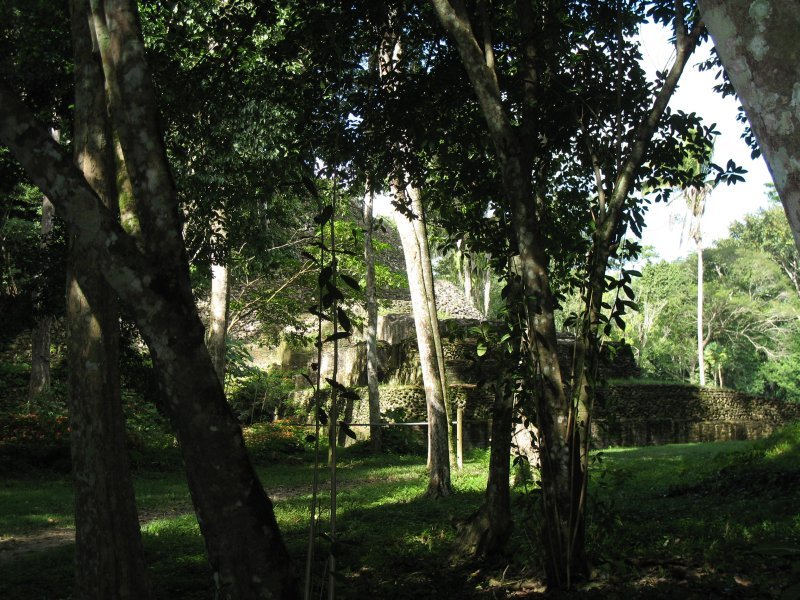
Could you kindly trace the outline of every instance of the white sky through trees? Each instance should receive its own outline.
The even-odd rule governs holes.
[[[767,205],[766,185],[773,182],[762,157],[752,161],[749,148],[741,137],[745,125],[736,121],[739,103],[734,97],[723,98],[711,88],[719,82],[714,80],[715,70],[700,72],[696,66],[708,57],[711,46],[710,40],[696,51],[682,77],[680,86],[669,105],[671,109],[698,113],[706,124],[716,123],[719,133],[715,145],[714,162],[722,166],[730,159],[746,170],[745,182],[729,186],[721,183],[707,198],[702,224],[703,245],[708,246],[715,240],[726,237],[730,224]],[[682,198],[677,198],[668,206],[662,203],[652,204],[645,218],[646,226],[641,244],[653,247],[660,258],[672,261],[693,251],[694,244],[682,230],[680,220],[687,212]],[[670,62],[672,48],[668,42],[669,32],[659,25],[646,25],[642,30],[642,48],[644,67],[652,79],[656,70],[664,70]]]

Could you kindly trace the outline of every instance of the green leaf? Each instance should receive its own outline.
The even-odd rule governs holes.
[[[341,392],[341,397],[347,400],[360,400],[359,394],[353,390],[348,388]]]
[[[318,282],[320,287],[325,287],[329,283],[333,273],[333,269],[331,265],[327,265],[320,272],[318,278]]]
[[[315,183],[311,178],[307,176],[302,176],[302,182],[311,195],[315,198],[319,198],[319,193],[317,187]]]
[[[356,434],[355,434],[345,421],[340,421],[340,427],[347,437],[349,437],[354,440],[357,440]]]
[[[352,328],[351,322],[349,318],[345,312],[341,307],[337,307],[337,315],[339,323],[344,330],[351,332]]]
[[[326,205],[320,213],[314,217],[314,222],[320,225],[325,225],[329,221],[333,214],[333,205]]]
[[[346,284],[351,288],[356,291],[360,291],[360,286],[358,282],[352,277],[348,275],[344,274],[340,274],[339,276],[342,280]]]
[[[347,331],[342,331],[331,334],[326,337],[324,341],[327,342],[345,339],[351,336],[351,332]]]
[[[635,299],[635,294],[631,287],[627,285],[623,285],[622,288],[624,292],[628,297],[631,301]]]
[[[330,378],[325,378],[326,381],[330,386],[338,391],[346,391],[347,389],[344,385]]]

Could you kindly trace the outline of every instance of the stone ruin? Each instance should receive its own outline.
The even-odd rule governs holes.
[[[732,390],[681,385],[626,383],[641,375],[630,347],[620,343],[608,345],[601,360],[601,379],[614,380],[598,392],[592,425],[594,443],[598,447],[640,445],[755,438],[767,435],[786,423],[800,418],[800,405],[759,398]],[[478,339],[472,329],[486,323],[478,311],[467,302],[458,288],[446,282],[436,281],[437,305],[440,312],[451,317],[440,321],[450,396],[454,406],[461,405],[464,410],[466,445],[488,445],[492,400],[491,386],[481,384],[492,379],[497,363],[490,350],[482,359],[477,356]],[[421,422],[426,421],[426,407],[418,356],[414,323],[407,297],[396,296],[391,305],[399,313],[380,316],[377,327],[381,410],[394,421]],[[366,380],[366,344],[362,336],[354,335],[351,339],[339,341],[337,381],[357,390],[362,399],[345,408],[346,420],[356,424],[368,424]],[[295,348],[283,343],[271,356],[256,356],[263,367],[270,362],[283,368],[311,372],[311,364],[317,361],[316,348]],[[575,342],[570,335],[560,334],[558,341],[562,371],[568,374]],[[297,376],[293,404],[302,411],[309,408],[312,395],[304,378]],[[332,350],[326,347],[320,363],[323,378],[332,376]],[[358,437],[366,436],[367,426],[352,426]]]

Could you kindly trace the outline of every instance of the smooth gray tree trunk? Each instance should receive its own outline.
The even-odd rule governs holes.
[[[366,333],[368,402],[369,408],[370,436],[372,451],[379,454],[382,449],[380,399],[378,381],[377,326],[377,305],[375,275],[375,261],[373,241],[374,219],[374,194],[373,190],[367,190],[364,199],[363,212],[365,241],[364,251],[366,270],[366,280],[365,290],[367,310]]]
[[[431,315],[422,262],[422,252],[414,223],[401,211],[395,210],[394,217],[403,248],[414,317],[423,382],[426,398],[428,421],[428,456],[429,482],[427,494],[433,497],[449,495],[452,491],[450,477],[450,451],[448,441],[449,426],[445,404],[444,390],[434,334],[434,327],[438,327],[438,319]],[[409,204],[404,186],[396,183],[392,186],[396,202],[405,205]]]
[[[31,373],[29,382],[28,401],[29,408],[33,406],[37,397],[50,389],[51,343],[51,337],[50,332],[52,324],[52,317],[45,313],[41,301],[38,301],[38,308],[40,313],[37,318],[36,326],[33,332],[31,346]],[[40,229],[41,240],[40,244],[42,248],[46,248],[52,234],[55,210],[52,204],[47,197],[42,197],[42,211]],[[54,138],[57,139],[57,132],[54,131]]]
[[[206,342],[216,374],[224,388],[225,384],[227,333],[229,317],[229,304],[230,294],[229,273],[227,265],[220,261],[214,261],[211,266],[211,290],[209,306],[209,315],[208,328],[206,334]]]
[[[411,209],[417,217],[412,222],[420,255],[420,265],[425,288],[425,298],[433,336],[434,347],[438,369],[438,385],[440,385],[446,418],[450,466],[455,465],[456,459],[455,435],[453,435],[452,418],[453,412],[448,392],[444,352],[439,324],[434,281],[430,252],[425,211],[422,203],[420,190],[410,185],[406,189],[406,195],[411,201]]]

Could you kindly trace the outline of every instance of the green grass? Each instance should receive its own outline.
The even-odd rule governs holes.
[[[767,597],[800,579],[800,425],[796,425],[761,443],[733,442],[606,450],[595,456],[587,542],[594,570],[593,582],[571,597],[743,597]],[[426,477],[423,457],[389,455],[370,458],[348,450],[342,452],[339,469],[337,569],[343,577],[338,598],[435,598],[504,597],[502,586],[536,576],[535,522],[523,491],[515,493],[516,527],[506,557],[483,565],[452,565],[450,551],[457,524],[482,502],[489,453],[480,450],[469,454],[465,470],[454,474],[455,495],[438,501],[425,499]],[[134,482],[141,514],[147,518],[143,533],[146,556],[158,598],[208,598],[213,596],[201,539],[182,472],[138,470]],[[23,537],[72,526],[72,492],[68,477],[36,474],[4,480],[0,489],[0,534]],[[30,553],[1,564],[0,598],[69,598],[72,578],[70,543]],[[307,463],[259,465],[259,474],[269,493],[277,498],[275,511],[290,551],[300,571],[307,545],[312,466]],[[323,570],[327,543],[321,540],[315,564],[318,579]],[[327,498],[327,469],[320,472],[323,504]],[[327,531],[329,514],[323,511],[320,524]]]

